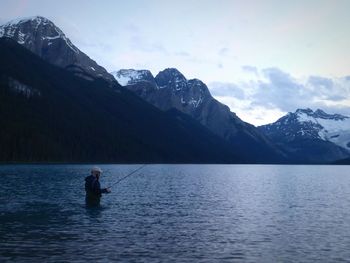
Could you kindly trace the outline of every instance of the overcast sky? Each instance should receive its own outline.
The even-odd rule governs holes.
[[[188,0],[184,1],[148,0],[109,1],[75,0],[46,1],[42,0],[0,0],[0,23],[16,18],[37,15],[45,16],[50,19],[65,32],[72,42],[109,71],[125,68],[148,69],[155,75],[161,70],[168,67],[176,67],[188,78],[198,78],[207,83],[213,95],[222,102],[226,104],[244,120],[257,125],[271,122],[289,111],[294,111],[298,108],[321,108],[332,113],[341,113],[350,115],[350,0],[296,0],[292,1],[270,0]]]

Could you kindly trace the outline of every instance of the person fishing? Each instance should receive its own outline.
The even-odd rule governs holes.
[[[99,206],[101,197],[103,193],[111,193],[110,188],[101,188],[100,184],[99,179],[102,173],[102,169],[96,166],[91,169],[91,175],[86,177],[85,180],[86,201],[87,206]]]

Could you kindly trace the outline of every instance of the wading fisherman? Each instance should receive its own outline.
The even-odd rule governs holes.
[[[91,175],[85,178],[85,182],[86,200],[86,204],[89,206],[98,206],[100,203],[100,199],[102,195],[102,193],[110,193],[110,189],[108,188],[101,188],[99,180],[100,177],[102,172],[102,169],[96,166],[91,169]]]

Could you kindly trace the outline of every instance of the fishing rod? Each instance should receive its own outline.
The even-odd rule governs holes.
[[[136,169],[131,172],[125,176],[118,180],[114,183],[112,184],[108,187],[106,188],[111,188],[111,187],[116,185],[118,184],[125,179],[133,174],[137,172],[146,166],[148,164],[143,164],[143,165]]]

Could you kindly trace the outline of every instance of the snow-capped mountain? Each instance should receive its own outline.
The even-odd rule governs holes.
[[[303,150],[306,152],[311,149],[303,149],[303,145],[310,147],[318,147],[321,143],[323,146],[323,150],[329,152],[324,154],[328,156],[329,161],[340,159],[350,156],[350,118],[339,114],[328,114],[318,108],[316,111],[309,109],[299,109],[293,113],[289,113],[278,120],[274,123],[258,127],[270,138],[274,141],[287,147],[293,147],[297,145],[299,150],[294,148],[295,152],[299,152],[302,156]],[[312,145],[309,144],[313,141]]]
[[[102,67],[77,48],[55,24],[46,18],[39,16],[32,17],[13,20],[0,26],[0,37],[6,37],[11,38],[48,62],[64,68],[74,65],[79,67],[89,74],[96,77],[102,77],[108,80],[114,80],[114,78]]]
[[[208,89],[206,85],[202,81],[195,79],[187,80],[182,73],[180,73],[177,69],[171,68],[159,72],[155,78],[157,85],[158,90],[165,89],[169,93],[171,100],[170,105],[162,103],[164,109],[175,104],[177,108],[183,111],[191,114],[191,112],[195,111],[207,100],[211,100],[212,98]]]
[[[302,123],[308,123],[312,124],[316,127],[320,127],[318,134],[319,138],[328,141],[332,142],[337,145],[341,147],[350,151],[350,118],[339,114],[328,114],[318,108],[313,114],[301,113],[298,114],[298,120]]]
[[[188,80],[181,72],[174,68],[168,68],[158,73],[154,78],[148,70],[121,70],[112,73],[118,82],[142,98],[164,111],[176,109],[192,117],[217,135],[223,138],[242,153],[242,156],[248,156],[252,159],[260,161],[270,161],[279,159],[281,154],[259,130],[254,126],[244,122],[231,112],[229,108],[212,97],[206,85],[201,81],[197,79]]]
[[[189,113],[198,108],[205,98],[211,97],[208,89],[204,83],[196,79],[188,80],[176,69],[171,68],[161,71],[155,78],[149,70],[144,70],[124,69],[111,73],[120,84],[126,87],[145,99],[163,110],[167,110],[174,108],[181,110],[183,112]]]

